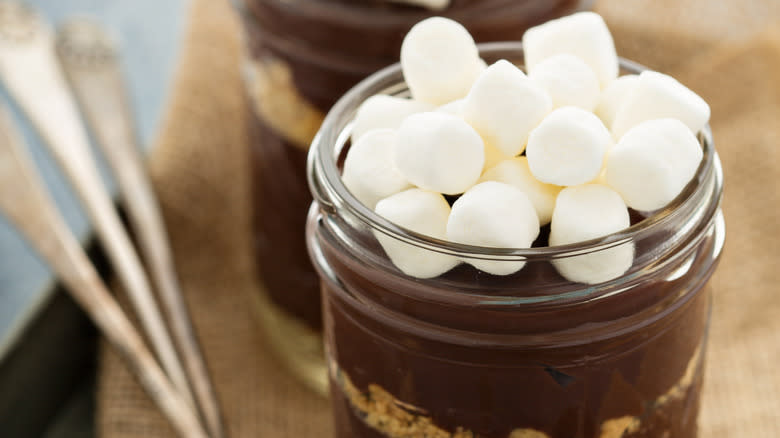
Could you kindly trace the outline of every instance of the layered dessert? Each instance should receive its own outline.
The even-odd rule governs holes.
[[[632,438],[696,438],[710,304],[708,281],[717,263],[725,234],[719,205],[723,179],[707,126],[710,106],[676,79],[618,60],[609,30],[597,14],[579,13],[529,29],[520,43],[477,47],[467,29],[450,19],[428,18],[413,27],[402,42],[400,65],[376,74],[347,93],[329,116],[310,152],[309,182],[315,197],[307,224],[308,248],[322,282],[327,355],[337,437]]]
[[[255,247],[257,267],[267,295],[260,298],[261,320],[276,346],[300,373],[321,354],[321,319],[318,280],[306,254],[303,232],[306,214],[311,198],[306,183],[305,164],[308,147],[326,113],[337,99],[360,80],[397,60],[403,36],[416,22],[435,14],[453,17],[470,29],[479,42],[518,39],[526,28],[582,7],[581,0],[436,0],[432,1],[336,0],[235,0],[243,16],[247,51],[246,76],[249,102],[253,176]],[[321,372],[317,382],[325,378]]]

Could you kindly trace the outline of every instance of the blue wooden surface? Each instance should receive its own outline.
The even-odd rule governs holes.
[[[182,32],[187,14],[188,0],[26,0],[55,26],[72,15],[88,15],[96,18],[109,28],[122,50],[124,71],[141,139],[146,149],[151,145],[164,109],[174,70]],[[4,218],[0,215],[0,360],[12,345],[30,319],[50,297],[54,280],[51,273],[16,233]],[[28,143],[29,150],[67,222],[83,243],[90,235],[90,227],[76,199],[54,163],[22,116],[16,111],[15,117]],[[0,82],[0,102],[15,107]],[[113,183],[104,171],[107,184],[114,190]]]

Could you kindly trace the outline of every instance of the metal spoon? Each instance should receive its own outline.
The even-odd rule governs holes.
[[[63,69],[86,120],[117,179],[133,227],[165,310],[170,317],[170,327],[192,384],[195,398],[211,434],[216,438],[225,436],[217,398],[180,289],[163,220],[140,153],[120,67],[117,47],[102,27],[95,21],[85,18],[70,19],[58,30],[57,51]]]
[[[145,346],[141,337],[122,311],[103,283],[78,242],[57,212],[53,202],[47,195],[42,182],[34,170],[21,145],[21,137],[15,129],[5,108],[0,104],[0,210],[11,220],[58,275],[71,294],[101,330],[110,343],[120,354],[146,391],[182,437],[208,438],[196,414],[189,404],[173,386]]]
[[[62,76],[54,49],[53,37],[48,27],[31,9],[15,1],[0,1],[0,78],[39,132],[76,190],[119,277],[125,288],[156,353],[174,384],[191,405],[192,397],[184,371],[152,293],[145,272],[113,205],[110,197],[104,188],[91,154],[87,137],[66,82]]]

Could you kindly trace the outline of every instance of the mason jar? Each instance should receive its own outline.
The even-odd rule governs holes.
[[[340,178],[340,165],[349,147],[350,124],[360,103],[373,94],[409,95],[397,65],[371,76],[347,93],[331,110],[313,143],[308,160],[308,174],[315,201],[308,212],[307,239],[310,254],[321,280],[327,360],[337,437],[627,438],[696,438],[711,299],[708,282],[718,262],[726,233],[720,206],[723,176],[708,127],[698,134],[704,158],[693,180],[670,205],[651,214],[632,213],[632,227],[605,237],[566,246],[548,247],[544,241],[529,249],[500,249],[463,245],[433,239],[396,226],[360,203],[345,187]],[[587,285],[566,280],[555,269],[556,262],[585,260],[628,246],[634,251],[633,265],[624,273],[604,283]],[[427,280],[404,275],[387,257],[376,236],[440,256],[445,253],[463,262],[445,274]],[[523,60],[519,42],[481,45],[482,56],[490,62],[500,59]],[[518,273],[498,277],[478,270],[467,262],[526,263]],[[622,60],[623,72],[639,72],[640,66]]]
[[[249,113],[253,177],[254,245],[258,272],[266,293],[256,297],[259,319],[272,345],[291,369],[306,382],[324,392],[326,381],[322,349],[319,281],[306,253],[304,234],[306,213],[312,199],[306,185],[305,159],[311,141],[332,104],[361,79],[398,60],[403,37],[414,24],[434,14],[450,17],[466,25],[477,41],[520,40],[526,28],[586,7],[592,1],[574,0],[453,0],[447,10],[435,12],[382,0],[233,0],[242,18],[246,51],[244,66]]]

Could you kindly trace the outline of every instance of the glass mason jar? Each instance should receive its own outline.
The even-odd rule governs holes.
[[[243,19],[246,51],[244,70],[250,111],[251,161],[253,172],[254,233],[257,268],[266,293],[256,297],[259,319],[273,346],[293,371],[311,385],[325,392],[326,376],[322,350],[319,281],[306,253],[304,234],[306,214],[312,199],[306,184],[305,162],[308,148],[327,111],[348,89],[370,74],[398,60],[403,37],[414,24],[434,13],[423,9],[395,4],[382,0],[233,0]],[[519,40],[526,28],[553,18],[571,13],[590,4],[589,0],[453,0],[449,8],[436,14],[454,18],[466,26],[478,41]]]
[[[707,283],[715,268],[725,239],[725,227],[721,212],[722,172],[708,127],[698,135],[705,155],[693,181],[672,204],[646,218],[633,211],[631,228],[602,238],[566,246],[519,249],[484,248],[439,241],[402,229],[372,212],[353,197],[340,181],[339,166],[348,148],[350,123],[360,102],[375,94],[407,95],[398,65],[373,75],[346,94],[332,109],[313,143],[308,162],[310,185],[315,198],[306,224],[309,252],[322,280],[326,345],[337,437],[621,438],[695,438],[711,299]],[[407,277],[392,264],[377,241],[378,234],[400,245],[411,245],[436,257],[446,253],[463,261],[488,260],[498,263],[526,263],[518,273],[495,277],[464,263],[433,279]],[[634,250],[633,266],[625,273],[601,284],[587,285],[568,281],[558,274],[553,263],[589,260],[628,246]],[[519,42],[482,45],[482,55],[490,62],[500,59],[523,60]],[[637,72],[640,67],[622,60],[623,71]]]

